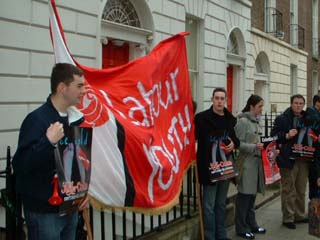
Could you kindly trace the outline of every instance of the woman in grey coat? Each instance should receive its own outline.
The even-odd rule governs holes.
[[[236,200],[236,205],[235,226],[237,234],[241,237],[247,239],[254,239],[254,234],[264,234],[266,230],[258,226],[255,217],[254,205],[257,192],[264,193],[265,187],[264,173],[261,155],[261,151],[263,148],[263,143],[260,142],[260,138],[262,133],[262,129],[259,123],[259,119],[263,109],[264,101],[259,95],[251,95],[247,101],[246,106],[238,116],[238,120],[235,129],[236,134],[240,141],[239,154],[236,164],[240,172],[239,176],[237,179],[237,184],[238,192]]]

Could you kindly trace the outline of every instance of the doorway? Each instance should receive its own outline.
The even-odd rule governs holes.
[[[125,64],[129,62],[129,44],[126,42],[119,40],[109,40],[107,44],[102,46],[102,68],[105,69],[114,67],[119,66]]]
[[[231,113],[233,109],[233,72],[234,70],[233,65],[229,65],[227,68],[227,108]]]

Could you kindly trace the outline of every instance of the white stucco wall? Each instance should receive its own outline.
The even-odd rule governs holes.
[[[49,78],[54,61],[53,54],[48,25],[49,25],[47,1],[41,0],[34,1],[32,0],[2,0],[0,11],[0,30],[1,34],[0,43],[0,81],[2,85],[0,89],[0,112],[1,116],[0,133],[0,160],[5,159],[6,149],[7,145],[11,146],[13,151],[15,151],[17,142],[19,128],[22,121],[26,114],[44,102],[49,93]],[[56,2],[63,26],[65,30],[65,34],[70,50],[79,62],[91,66],[96,66],[96,56],[97,32],[99,25],[97,21],[97,15],[99,4],[98,0],[85,1],[63,0],[56,0]]]
[[[247,77],[248,89],[251,94],[254,90],[254,65],[257,57],[260,52],[265,52],[269,60],[270,64],[269,92],[268,101],[265,105],[276,104],[277,106],[277,111],[280,112],[286,109],[290,104],[291,89],[290,70],[290,65],[292,64],[297,66],[297,85],[298,83],[297,93],[301,94],[306,97],[307,81],[307,53],[296,48],[267,34],[256,29],[253,29],[252,34],[252,41],[250,44],[251,49],[252,49],[248,63],[247,69],[248,73]]]

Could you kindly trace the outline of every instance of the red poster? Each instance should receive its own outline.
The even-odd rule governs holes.
[[[279,169],[276,162],[277,151],[276,150],[276,139],[273,137],[261,137],[261,142],[264,143],[264,148],[262,151],[262,158],[264,170],[266,186],[274,183],[279,180],[280,180],[281,176],[280,175]]]

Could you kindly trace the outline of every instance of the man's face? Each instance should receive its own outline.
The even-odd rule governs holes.
[[[226,96],[224,92],[215,92],[215,93],[212,97],[213,108],[214,110],[219,112],[223,111],[226,101]]]
[[[300,114],[302,111],[304,107],[305,103],[303,99],[301,98],[294,98],[292,103],[291,104],[292,111],[296,114]]]
[[[85,87],[84,80],[83,76],[75,75],[73,75],[73,79],[75,79],[68,85],[64,84],[64,87],[62,93],[67,103],[67,105],[71,106],[75,106],[81,103],[81,100],[84,95],[85,91]]]

